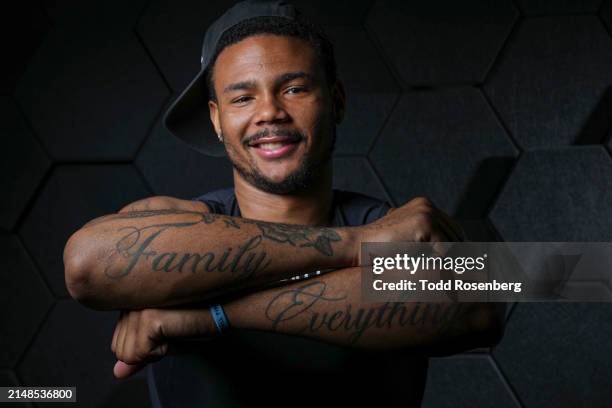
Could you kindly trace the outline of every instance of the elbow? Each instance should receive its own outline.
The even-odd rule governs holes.
[[[82,245],[83,238],[81,231],[76,231],[69,239],[65,245],[63,255],[64,271],[64,275],[66,287],[71,297],[78,301],[85,295],[85,289],[89,282],[87,262],[86,255],[83,250]]]
[[[94,282],[95,272],[94,268],[96,263],[92,258],[92,252],[88,238],[83,230],[79,230],[70,237],[65,246],[63,256],[65,285],[71,297],[80,303],[90,308],[97,309],[105,309],[101,303],[96,291]]]

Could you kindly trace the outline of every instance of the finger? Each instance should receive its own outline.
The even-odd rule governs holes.
[[[123,315],[123,311],[120,311],[120,313],[116,323],[111,343],[111,349],[114,354],[116,351],[117,345],[117,341],[119,330],[121,324],[121,320]]]
[[[137,335],[138,325],[139,312],[135,311],[130,311],[126,318],[125,330],[125,334],[123,340],[123,353],[124,361],[130,361],[136,357],[136,343],[138,339]]]
[[[119,332],[117,338],[116,350],[115,354],[118,359],[122,359],[124,356],[124,345],[125,339],[127,332],[127,320],[129,317],[130,311],[125,311],[120,323],[119,328]]]
[[[126,378],[134,374],[139,371],[147,365],[145,364],[128,364],[122,361],[118,360],[115,364],[113,369],[113,373],[116,378],[121,379]]]

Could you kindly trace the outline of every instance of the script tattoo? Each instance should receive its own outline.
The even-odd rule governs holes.
[[[89,226],[118,219],[128,220],[177,215],[182,216],[179,221],[171,221],[153,224],[140,227],[128,226],[119,229],[123,234],[115,244],[114,252],[109,256],[105,274],[110,278],[120,278],[129,275],[139,261],[151,262],[152,271],[179,272],[189,270],[193,273],[199,271],[240,273],[245,279],[269,266],[272,261],[268,253],[259,247],[263,239],[300,248],[311,247],[328,257],[333,255],[333,243],[342,239],[334,230],[327,228],[316,228],[298,225],[278,224],[187,210],[163,209],[125,212],[90,223]],[[218,221],[222,222],[227,229],[241,229],[241,225],[250,224],[258,227],[260,234],[252,236],[236,247],[229,247],[221,251],[200,253],[158,252],[152,248],[152,244],[168,229],[186,228],[199,224],[212,224]],[[117,258],[127,261],[126,267],[118,267]]]
[[[254,224],[261,230],[263,237],[279,243],[286,243],[296,247],[312,247],[321,253],[328,256],[333,256],[332,242],[340,242],[341,238],[337,232],[328,228],[317,228],[287,224],[262,222],[253,220],[243,220],[246,222]]]
[[[315,305],[328,306],[346,300],[346,295],[332,297],[326,294],[327,284],[323,281],[315,281],[301,286],[282,291],[275,296],[268,304],[265,311],[266,318],[271,321],[273,330],[278,331],[283,323],[306,316],[306,323],[297,330],[297,334],[306,332],[315,333],[325,330],[333,332],[343,332],[347,334],[349,344],[355,344],[367,330],[374,328],[383,329],[391,329],[397,327],[432,325],[439,334],[446,330],[449,324],[464,311],[460,303],[445,304],[431,303],[387,303],[371,307],[358,307],[353,310],[353,305],[347,302],[340,308],[332,309],[328,311],[320,312],[314,310]]]
[[[239,273],[241,278],[248,278],[269,266],[271,260],[267,252],[258,248],[262,241],[261,234],[251,237],[236,247],[229,247],[219,253],[211,252],[197,253],[159,252],[151,248],[155,240],[165,231],[171,228],[184,228],[201,223],[210,224],[216,221],[220,217],[214,214],[171,210],[160,210],[120,214],[118,218],[141,218],[164,214],[185,214],[196,215],[195,219],[191,221],[160,223],[141,227],[127,226],[118,230],[126,233],[116,242],[115,250],[111,255],[104,274],[110,278],[117,279],[126,276],[132,272],[136,264],[141,260],[150,261],[152,271],[175,272],[191,271],[193,274],[199,271],[208,272],[224,272]],[[128,261],[126,266],[118,269],[116,262],[117,255]]]

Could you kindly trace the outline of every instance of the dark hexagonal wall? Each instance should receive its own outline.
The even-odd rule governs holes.
[[[612,160],[603,147],[593,146],[534,151],[526,153],[522,156],[491,211],[490,218],[503,238],[508,241],[612,241]]]
[[[132,0],[128,2],[120,0],[112,0],[83,2],[71,0],[42,0],[45,9],[53,23],[58,26],[75,25],[79,25],[84,23],[97,25],[102,24],[116,28],[124,28],[131,29],[147,3],[147,0]]]
[[[612,39],[596,16],[561,16],[527,19],[520,23],[515,36],[502,54],[485,87],[487,93],[520,146],[526,149],[574,144],[601,143],[612,121],[612,117],[609,113],[612,106]],[[531,89],[529,93],[520,92],[523,89]]]
[[[417,195],[427,195],[443,209],[456,215],[472,241],[567,240],[612,241],[612,0],[532,0],[406,2],[398,0],[296,0],[304,11],[325,27],[335,46],[339,73],[348,94],[345,120],[339,127],[334,162],[334,187],[366,193],[399,205]],[[129,202],[153,194],[190,198],[232,183],[232,168],[227,159],[200,156],[170,135],[159,123],[165,109],[198,70],[202,39],[206,27],[234,1],[165,0],[101,1],[43,0],[3,6],[3,66],[9,70],[0,81],[2,159],[0,182],[3,191],[0,280],[1,324],[0,385],[77,385],[80,407],[151,406],[143,373],[126,382],[113,379],[110,342],[117,313],[89,311],[66,297],[61,252],[68,235],[88,220],[117,210]],[[609,304],[519,304],[508,308],[506,334],[499,346],[474,350],[448,358],[431,358],[423,407],[462,407],[513,406],[538,407],[609,406],[612,359]]]
[[[498,242],[503,241],[493,226],[487,218],[482,218],[480,219],[458,219],[459,222],[469,240],[475,242]]]
[[[310,17],[317,23],[326,28],[340,26],[351,26],[360,25],[364,18],[367,12],[371,7],[372,1],[366,0],[339,0],[331,2],[327,0],[297,0],[293,2],[302,12]],[[325,10],[324,14],[320,10]]]
[[[12,228],[28,202],[51,163],[25,122],[13,100],[6,97],[0,99],[0,108],[3,113],[3,118],[0,137],[0,148],[4,155],[3,159],[0,163],[0,185],[6,189],[4,199],[0,201],[0,211],[3,215],[0,221],[0,228],[7,230]]]
[[[0,370],[0,386],[14,386],[18,384],[18,382],[13,372],[9,370]]]
[[[57,302],[35,340],[16,371],[25,384],[53,386],[75,386],[83,406],[91,406],[93,401],[102,402],[107,399],[112,399],[118,388],[123,386],[122,382],[113,376],[113,366],[116,360],[110,349],[110,345],[118,313],[100,312],[91,311],[71,300],[62,300]],[[140,401],[137,405],[143,406],[148,398],[145,393],[139,392],[135,402]]]
[[[233,183],[231,162],[226,158],[209,157],[196,152],[171,134],[158,122],[141,150],[135,162],[150,184],[155,194],[160,195],[166,195],[188,199],[197,197],[209,191],[229,186]]]
[[[177,2],[173,0],[152,0],[148,5],[137,26],[137,31],[167,80],[173,91],[177,92],[182,90],[199,70],[203,38],[206,28],[234,2],[228,0],[214,1],[184,0]]]
[[[31,254],[57,296],[67,296],[64,279],[64,271],[62,257],[64,245],[71,234],[91,219],[107,214],[116,212],[128,203],[145,197],[151,194],[137,170],[132,165],[65,165],[56,167],[20,228],[19,232]]]
[[[505,0],[494,2],[483,0],[456,1],[450,0],[440,0],[424,2],[379,1],[371,9],[367,18],[367,27],[375,34],[388,59],[405,85],[424,85],[462,83],[478,83],[483,81],[501,46],[508,35],[518,14],[511,1]]]
[[[331,27],[327,31],[335,45],[339,77],[343,84],[346,92],[347,103],[345,116],[338,129],[338,138],[336,142],[336,154],[367,154],[377,135],[381,130],[393,107],[399,95],[399,89],[387,66],[362,27],[354,26]],[[357,63],[360,69],[354,69]]]
[[[371,155],[372,160],[397,203],[401,204],[413,197],[422,195],[430,197],[440,208],[461,218],[479,218],[484,217],[496,191],[500,188],[503,180],[518,153],[502,127],[496,119],[479,90],[475,88],[456,88],[447,90],[423,91],[406,93],[399,102],[384,129]]]
[[[339,157],[334,159],[334,173],[333,186],[337,189],[347,191],[354,191],[384,200],[390,203],[393,202],[388,196],[383,186],[371,165],[365,158],[357,157]]]
[[[559,14],[582,13],[596,13],[602,3],[602,0],[516,0],[520,11],[528,15],[542,15]]]
[[[1,233],[0,238],[0,306],[0,336],[3,340],[3,346],[0,351],[0,367],[13,367],[17,362],[38,329],[53,301],[52,295],[36,269],[31,259],[15,235]]]
[[[608,340],[612,334],[612,303],[559,304],[545,303],[537,304],[519,303],[513,313],[501,344],[496,347],[493,354],[509,381],[515,388],[523,403],[529,407],[607,407],[612,397],[612,390],[609,386],[609,375],[612,371],[612,343]]]
[[[31,55],[39,45],[49,28],[49,22],[41,5],[37,2],[13,2],[3,5],[3,23],[0,29],[0,34],[2,38],[3,56],[3,77],[0,83],[0,90],[2,94],[11,94],[17,81],[26,66]]]
[[[49,33],[34,56],[17,85],[16,96],[35,131],[54,159],[77,160],[106,160],[131,159],[146,136],[151,124],[168,95],[167,88],[134,34],[124,27],[108,27],[85,20],[80,24],[58,25]]]
[[[445,407],[451,408],[460,407],[486,407],[490,406],[501,407],[521,407],[513,395],[506,381],[499,381],[500,374],[495,364],[487,354],[455,357],[430,359],[428,382],[422,404],[422,408]]]
[[[607,27],[609,32],[612,33],[612,1],[610,0],[605,0],[601,10],[601,15]]]

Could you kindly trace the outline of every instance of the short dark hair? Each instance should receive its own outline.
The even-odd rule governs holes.
[[[213,73],[217,58],[225,48],[251,36],[265,34],[293,37],[301,39],[310,44],[319,60],[323,63],[327,82],[330,85],[336,82],[337,74],[336,62],[334,55],[333,46],[321,28],[313,23],[302,18],[292,20],[282,17],[255,17],[241,22],[224,32],[218,43],[206,73],[206,80],[210,99],[216,102],[217,98],[214,88],[213,79]]]

